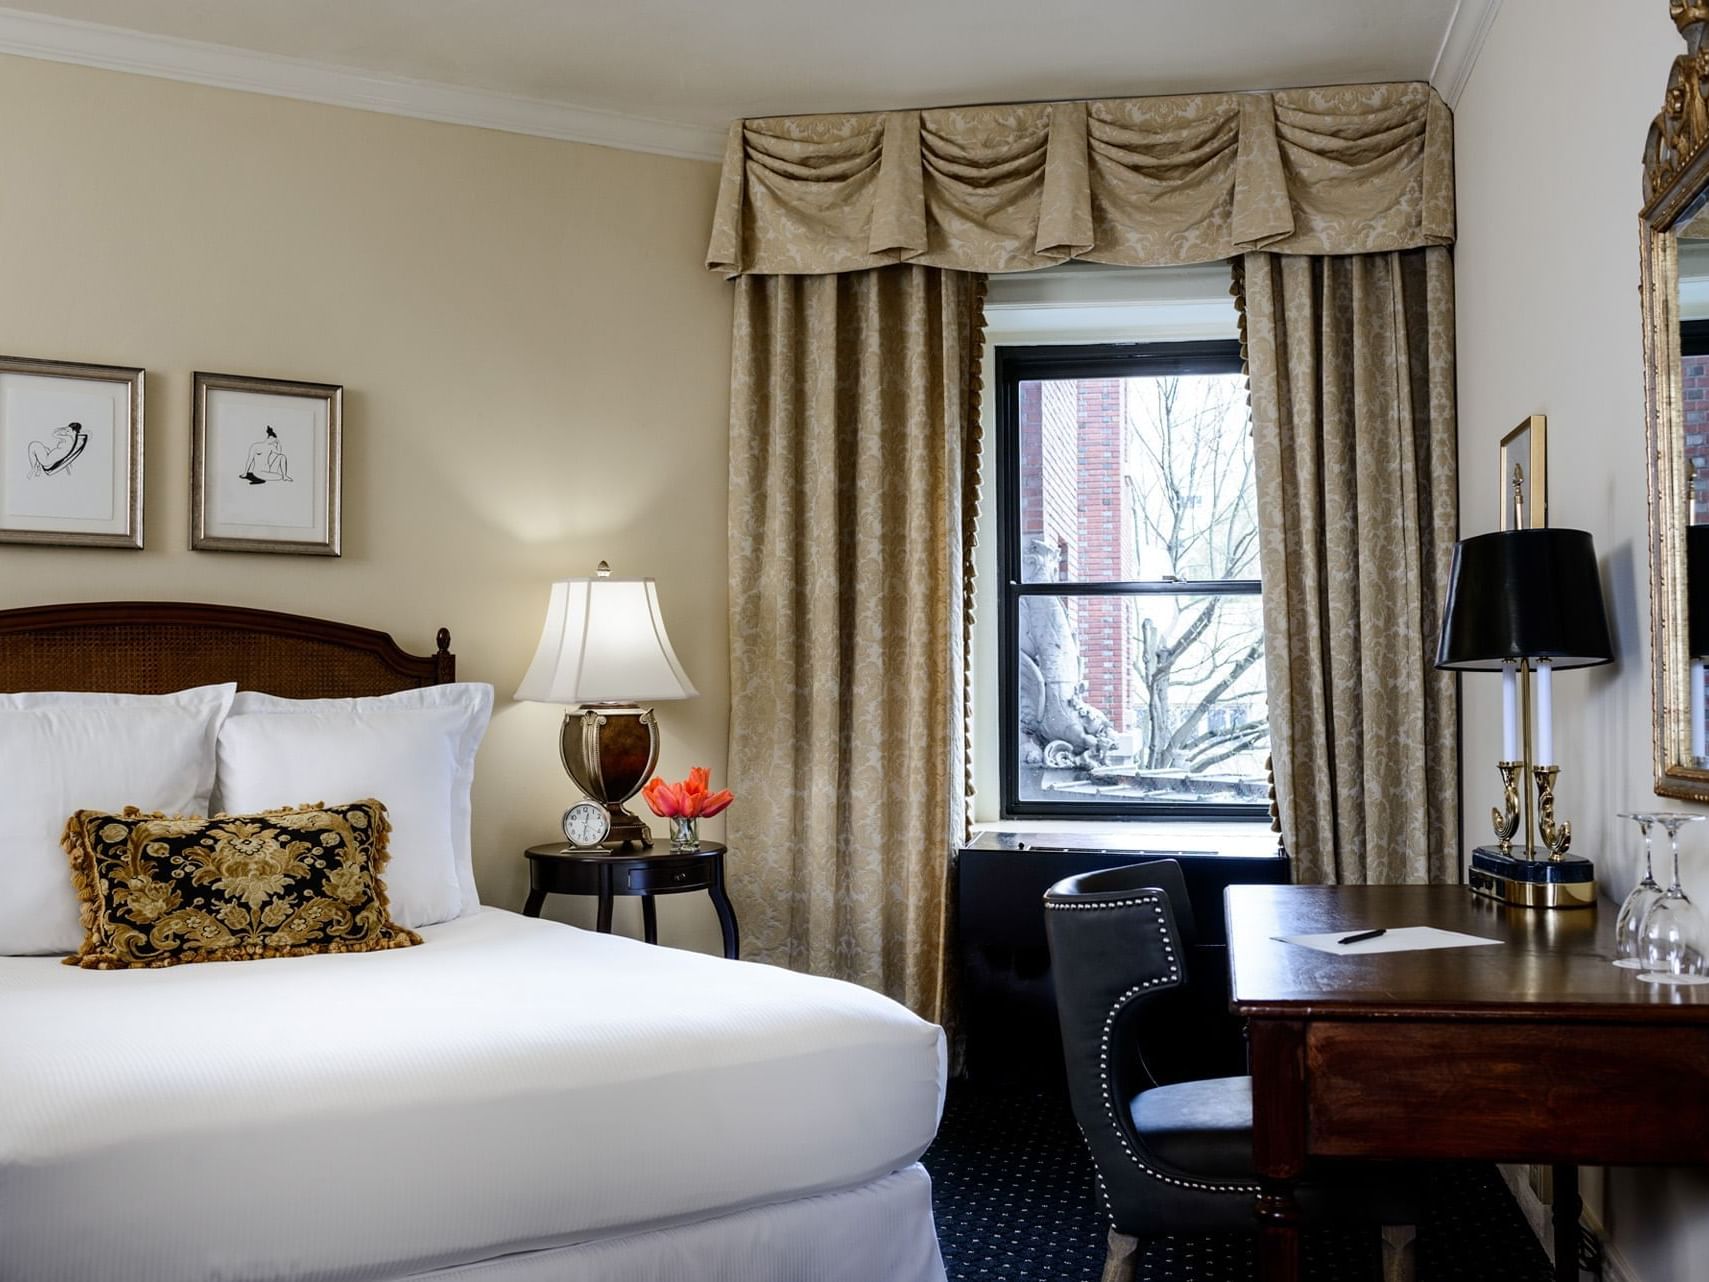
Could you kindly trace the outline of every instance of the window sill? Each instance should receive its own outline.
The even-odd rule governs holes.
[[[1280,839],[1265,820],[1191,820],[1079,821],[1059,819],[1009,820],[976,822],[973,826],[975,836],[985,833],[1069,835],[1090,850],[1114,847],[1141,850],[1201,850],[1223,855],[1267,857],[1276,854]]]

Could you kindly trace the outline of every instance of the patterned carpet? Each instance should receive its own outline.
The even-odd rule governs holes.
[[[1065,1099],[1043,1090],[978,1088],[952,1083],[938,1140],[923,1159],[933,1178],[935,1215],[950,1282],[1096,1282],[1102,1266],[1106,1223],[1096,1209],[1092,1169]],[[1420,1282],[1549,1282],[1550,1264],[1497,1173],[1487,1165],[1461,1164],[1443,1168],[1433,1177],[1430,1209],[1418,1237]],[[1225,1235],[1213,1237],[1162,1237],[1146,1242],[1137,1271],[1140,1282],[1243,1282],[1256,1277],[1251,1238]],[[1375,1233],[1317,1229],[1307,1236],[1305,1273],[1316,1282],[1367,1282],[1377,1274]]]

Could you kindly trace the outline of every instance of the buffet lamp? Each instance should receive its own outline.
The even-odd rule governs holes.
[[[1456,542],[1436,667],[1456,671],[1498,671],[1502,674],[1503,750],[1498,766],[1504,785],[1504,805],[1491,811],[1497,846],[1474,848],[1469,881],[1474,892],[1516,906],[1540,908],[1584,907],[1595,903],[1594,866],[1590,860],[1570,853],[1571,823],[1555,819],[1555,789],[1559,768],[1554,746],[1553,671],[1609,663],[1613,656],[1592,536],[1576,529],[1506,529]],[[1536,689],[1534,742],[1530,676],[1534,671]],[[1523,812],[1524,847],[1514,850]],[[1548,856],[1539,858],[1538,838]]]
[[[697,692],[676,657],[665,629],[654,579],[614,579],[607,563],[601,560],[593,577],[554,582],[537,652],[514,696],[518,700],[568,705],[560,735],[560,756],[567,774],[588,797],[604,806],[610,827],[599,844],[652,846],[649,826],[623,806],[652,776],[660,748],[654,709],[640,705],[695,696]]]

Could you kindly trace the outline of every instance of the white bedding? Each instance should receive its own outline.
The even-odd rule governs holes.
[[[882,997],[850,985],[653,946],[490,910],[424,930],[424,946],[381,953],[186,966],[155,971],[83,972],[48,958],[0,958],[0,1279],[36,1282],[378,1279],[658,1226],[868,1182],[914,1162],[935,1134],[946,1073],[941,1031]]]
[[[394,1282],[946,1282],[933,1219],[931,1180],[922,1165],[918,1163],[854,1188],[755,1207],[644,1232],[507,1255],[483,1262],[397,1278]]]

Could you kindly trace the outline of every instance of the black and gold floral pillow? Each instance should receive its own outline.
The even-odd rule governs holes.
[[[420,936],[391,922],[381,873],[388,858],[389,823],[384,805],[372,799],[334,806],[319,804],[248,815],[173,817],[127,809],[121,815],[83,809],[70,818],[64,836],[86,936],[82,948],[65,963],[96,969],[158,967],[184,963],[388,949],[421,943]]]

